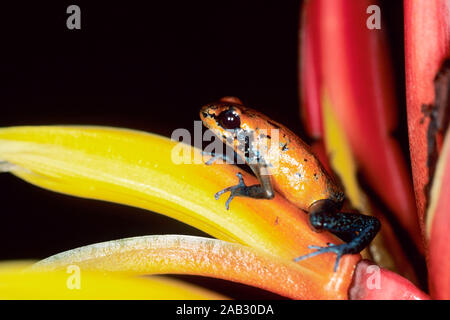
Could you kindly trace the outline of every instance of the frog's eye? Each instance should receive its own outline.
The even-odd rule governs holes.
[[[225,129],[235,129],[240,128],[241,121],[239,115],[229,109],[229,110],[221,112],[218,116],[217,118],[220,125]]]

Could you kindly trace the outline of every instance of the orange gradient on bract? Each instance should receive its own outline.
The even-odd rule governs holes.
[[[277,194],[273,200],[260,200],[245,198],[233,199],[229,212],[225,208],[225,196],[218,201],[213,198],[216,191],[237,183],[236,172],[242,172],[246,184],[257,183],[256,178],[233,166],[216,164],[209,166],[202,164],[175,164],[172,158],[174,147],[180,147],[192,158],[202,158],[199,151],[186,145],[182,145],[161,136],[131,130],[103,127],[73,126],[42,126],[38,127],[15,127],[0,129],[0,159],[12,164],[11,172],[21,178],[40,187],[71,195],[114,202],[139,207],[163,214],[191,225],[220,239],[243,244],[289,261],[301,255],[311,252],[307,245],[326,246],[328,242],[338,243],[338,239],[327,233],[316,233],[310,229],[306,214]],[[342,259],[337,273],[332,272],[336,256],[329,252],[298,263],[307,273],[314,271],[315,278],[326,290],[320,293],[322,298],[335,299],[346,298],[355,263],[360,259],[360,255],[348,255]]]
[[[249,247],[219,240],[199,237],[176,235],[161,235],[130,238],[95,244],[61,253],[41,261],[33,267],[38,270],[59,270],[64,269],[69,265],[78,265],[82,270],[115,272],[135,275],[148,274],[186,274],[208,276],[238,282],[257,287],[294,299],[321,299],[328,298],[329,292],[336,284],[332,282],[324,286],[322,275],[313,270],[308,270],[291,261],[270,255]]]

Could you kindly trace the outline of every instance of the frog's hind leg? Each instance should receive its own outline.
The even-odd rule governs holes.
[[[313,204],[309,214],[309,221],[312,227],[318,231],[326,230],[334,234],[348,243],[338,245],[330,244],[326,247],[313,246],[309,246],[310,249],[316,249],[316,251],[299,257],[293,260],[297,262],[323,253],[332,252],[337,255],[334,270],[336,273],[341,257],[346,254],[355,254],[361,251],[371,242],[378,232],[381,226],[380,222],[377,218],[357,213],[344,213],[333,210],[329,200],[320,200],[328,203],[319,203],[316,205]]]

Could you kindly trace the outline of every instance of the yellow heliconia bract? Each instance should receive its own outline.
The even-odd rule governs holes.
[[[219,190],[237,183],[236,173],[240,171],[236,166],[221,164],[206,165],[202,163],[176,164],[172,159],[174,148],[179,144],[167,138],[152,134],[131,130],[106,127],[78,126],[29,126],[25,127],[13,127],[0,129],[0,159],[10,172],[31,183],[44,188],[71,195],[114,202],[147,209],[176,219],[198,228],[219,239],[243,244],[279,258],[291,261],[296,257],[309,252],[308,245],[326,246],[328,242],[339,243],[338,239],[327,233],[317,233],[311,230],[305,213],[277,194],[273,200],[264,200],[245,198],[236,198],[232,201],[230,210],[225,210],[225,196],[216,202],[213,195]],[[315,292],[314,296],[333,299],[346,297],[355,263],[360,259],[360,255],[348,255],[342,259],[337,273],[333,272],[335,255],[331,253],[317,256],[298,263],[298,267],[321,283],[322,292]],[[182,149],[191,153],[190,160],[202,156],[199,150],[185,145]],[[246,184],[258,183],[256,178],[242,171]]]
[[[76,299],[122,299],[185,300],[225,299],[225,297],[216,293],[179,281],[162,277],[149,277],[133,278],[115,274],[104,274],[104,272],[97,272],[82,270],[77,275],[70,267],[55,271],[43,271],[24,268],[26,264],[20,262],[16,263],[0,263],[0,300],[47,299],[57,300]],[[74,280],[75,276],[79,276],[79,280]]]

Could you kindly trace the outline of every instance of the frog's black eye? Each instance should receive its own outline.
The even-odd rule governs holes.
[[[239,115],[235,113],[231,110],[229,108],[229,110],[221,112],[218,116],[217,118],[220,125],[225,129],[235,129],[240,128],[241,121]]]

